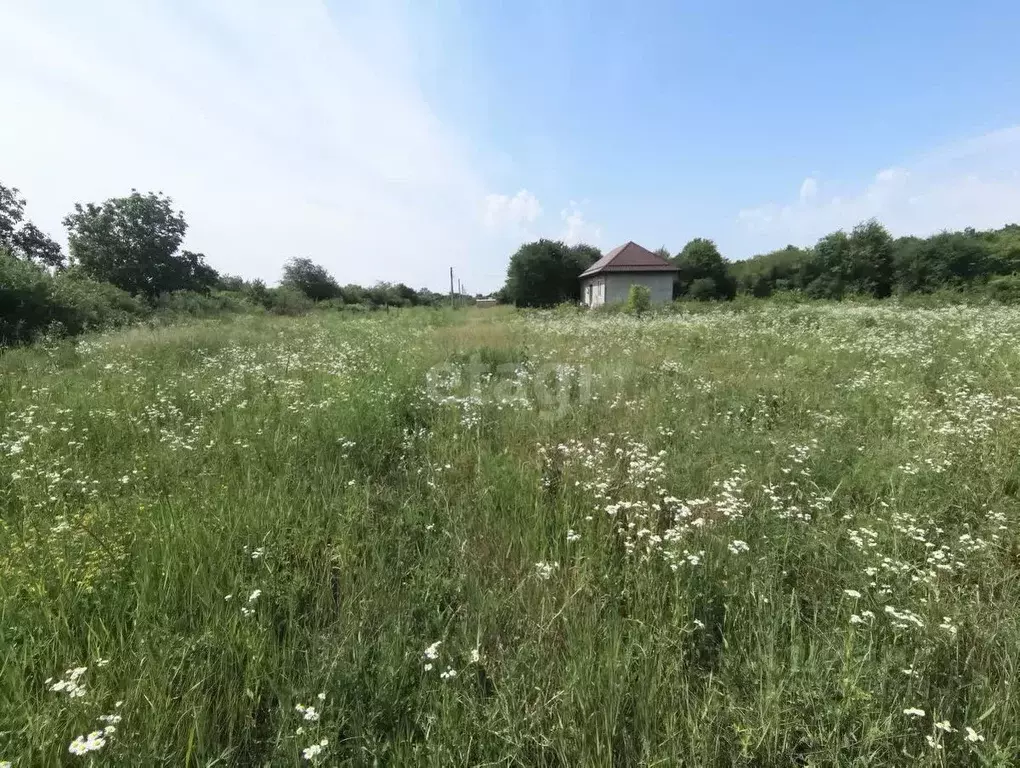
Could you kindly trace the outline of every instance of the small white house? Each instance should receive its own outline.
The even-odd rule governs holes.
[[[678,269],[667,260],[631,241],[614,249],[597,261],[581,274],[581,302],[588,307],[595,307],[626,301],[631,285],[642,285],[649,288],[652,304],[671,302],[673,298],[673,286]]]

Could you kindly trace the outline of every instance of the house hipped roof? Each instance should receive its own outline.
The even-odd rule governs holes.
[[[676,272],[677,268],[671,263],[657,254],[652,252],[633,242],[629,242],[614,249],[598,260],[579,276],[586,277],[605,272]]]

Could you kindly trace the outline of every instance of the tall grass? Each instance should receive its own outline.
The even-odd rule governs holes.
[[[1016,686],[1019,644],[1020,310],[1003,308],[761,304],[641,318],[590,314],[401,311],[367,316],[249,317],[119,333],[5,352],[0,364],[0,757],[21,765],[300,765],[1015,765],[1020,759]]]

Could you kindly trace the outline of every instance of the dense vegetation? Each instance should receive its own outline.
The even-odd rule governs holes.
[[[907,237],[894,239],[878,222],[870,221],[855,227],[850,233],[838,232],[824,237],[810,250],[792,246],[729,265],[739,291],[762,298],[779,291],[802,291],[813,298],[840,298],[849,294],[884,296],[986,287],[994,294],[1007,296],[1014,291],[1020,296],[1020,225],[1011,225],[991,231],[942,232],[927,238]]]
[[[989,231],[942,232],[927,238],[910,237],[894,238],[874,219],[854,227],[849,233],[841,231],[822,237],[812,249],[793,246],[734,263],[723,258],[713,240],[695,237],[673,256],[663,247],[658,252],[678,267],[674,298],[698,300],[732,299],[736,294],[765,297],[782,292],[800,293],[809,298],[840,299],[846,296],[869,296],[878,298],[945,291],[980,293],[1002,301],[1020,301],[1020,224]],[[504,299],[522,306],[547,306],[578,299],[578,275],[592,262],[562,258],[573,251],[562,243],[543,240],[523,246],[511,259]]]
[[[55,337],[143,321],[160,321],[181,316],[267,311],[278,314],[302,314],[318,303],[327,308],[360,310],[438,304],[444,297],[424,289],[417,291],[402,284],[381,283],[367,288],[352,284],[341,287],[325,269],[307,259],[294,258],[285,265],[280,287],[269,288],[261,281],[220,274],[205,262],[205,255],[180,249],[188,227],[183,211],[175,210],[171,198],[155,193],[142,194],[134,190],[126,197],[110,199],[100,204],[77,204],[63,222],[68,231],[69,256],[65,257],[58,244],[25,217],[26,202],[15,189],[0,185],[0,346],[33,340],[43,335]]]
[[[743,300],[636,318],[583,312],[427,311],[262,316],[125,330],[0,354],[0,758],[20,766],[127,765],[874,766],[1020,765],[1020,701],[1015,694],[1020,638],[1020,308],[997,306],[912,309],[879,301],[805,304]]]

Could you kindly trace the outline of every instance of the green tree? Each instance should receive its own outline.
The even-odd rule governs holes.
[[[899,292],[931,292],[948,287],[959,287],[994,272],[991,249],[987,241],[972,231],[960,232],[943,232],[926,239],[912,238],[901,238],[895,242],[894,257],[895,282]]]
[[[25,200],[21,198],[18,188],[8,188],[0,184],[0,246],[6,249],[12,255],[54,268],[61,268],[64,264],[64,257],[59,245],[30,221],[24,221]]]
[[[880,298],[889,296],[892,290],[894,274],[893,263],[893,241],[888,231],[873,218],[854,227],[849,238],[849,261],[845,266],[844,275],[846,290],[858,294],[867,294]]]
[[[634,284],[630,286],[625,307],[626,311],[639,316],[647,311],[651,305],[651,293],[649,287],[642,285]]]
[[[841,230],[825,236],[818,241],[814,249],[818,267],[818,274],[805,289],[814,298],[841,298],[846,290],[846,266],[849,261],[849,238],[845,232]]]
[[[729,273],[728,262],[723,258],[714,242],[706,238],[694,238],[686,244],[673,261],[678,269],[676,292],[677,296],[684,296],[688,294],[693,283],[697,280],[709,279],[713,281],[714,295],[701,298],[732,298],[735,293],[735,284]]]
[[[326,268],[313,262],[307,258],[292,258],[284,265],[282,284],[298,290],[313,301],[325,300],[341,296],[341,291],[338,284]]]
[[[348,284],[340,288],[340,296],[345,304],[361,304],[368,301],[368,294],[365,288],[356,284]]]
[[[567,246],[563,242],[543,239],[521,246],[511,258],[503,294],[505,299],[520,306],[547,307],[568,301],[578,301],[580,297],[580,274],[602,256],[594,246],[585,245]]]
[[[24,215],[25,200],[20,197],[18,188],[8,188],[0,183],[0,247],[4,248],[11,252],[15,250],[15,235]]]
[[[133,189],[130,196],[110,199],[101,204],[76,204],[73,212],[62,221],[67,228],[72,263],[93,279],[108,282],[134,295],[141,295],[151,300],[163,293],[181,290],[206,291],[217,279],[217,272],[207,265],[202,254],[189,251],[178,251],[188,227],[182,211],[174,211],[171,198],[159,193],[142,194]]]
[[[740,293],[761,297],[767,297],[778,291],[790,291],[803,290],[817,275],[817,265],[813,251],[789,245],[784,248],[730,264],[730,275]]]

